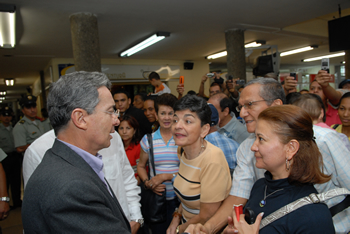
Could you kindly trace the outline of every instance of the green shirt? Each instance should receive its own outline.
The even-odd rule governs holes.
[[[14,126],[13,132],[15,148],[29,144],[30,144],[44,133],[44,128],[40,120],[34,120],[36,124],[33,123],[30,119],[25,116]]]
[[[6,153],[10,153],[15,151],[13,133],[13,129],[11,125],[10,124],[8,128],[1,123],[0,124],[0,148]]]

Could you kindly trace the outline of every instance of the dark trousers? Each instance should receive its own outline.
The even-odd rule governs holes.
[[[165,234],[167,229],[169,226],[172,220],[173,216],[172,216],[175,210],[175,209],[179,207],[180,203],[177,197],[174,198],[174,199],[166,201],[167,211],[167,218],[165,222],[159,223],[149,223],[148,225],[152,232],[152,234]]]
[[[17,152],[10,152],[12,153],[7,153],[7,157],[1,162],[3,166],[6,176],[7,185],[7,189],[11,186],[11,191],[13,206],[16,207],[20,207],[22,202],[21,201],[21,170],[23,158],[23,155]]]

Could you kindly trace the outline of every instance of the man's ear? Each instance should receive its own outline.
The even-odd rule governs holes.
[[[324,111],[322,108],[321,111],[319,118],[318,116],[318,121],[321,122],[323,122],[324,112]]]
[[[128,98],[128,103],[130,106],[131,102],[131,98]]]
[[[226,107],[223,111],[225,117],[228,115],[230,115],[229,107]]]
[[[80,108],[77,108],[73,110],[71,114],[71,119],[73,123],[77,128],[85,130],[87,129],[87,123],[86,118],[88,115],[88,113],[84,110]]]
[[[283,103],[281,99],[275,99],[271,105],[272,106],[283,105]]]
[[[208,124],[206,124],[201,127],[201,132],[200,137],[203,138],[208,134],[210,129],[210,125]]]

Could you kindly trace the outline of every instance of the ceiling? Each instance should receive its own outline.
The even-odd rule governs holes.
[[[302,63],[300,59],[321,55],[328,54],[328,36],[327,21],[338,17],[338,3],[342,9],[342,16],[350,15],[350,0],[309,0],[305,1],[285,0],[245,0],[200,0],[187,1],[181,0],[154,0],[150,1],[140,0],[127,1],[109,0],[62,0],[58,1],[38,0],[0,0],[0,3],[16,4],[17,8],[16,23],[16,47],[12,49],[0,49],[0,90],[8,90],[8,94],[15,98],[21,93],[39,77],[39,72],[44,69],[52,58],[73,58],[71,40],[69,16],[74,13],[81,12],[90,12],[97,15],[101,54],[101,58],[118,58],[119,53],[142,38],[158,31],[165,31],[171,33],[170,37],[130,57],[134,59],[156,59],[173,60],[204,61],[207,55],[225,50],[225,30],[236,28],[245,29],[245,43],[257,40],[265,40],[270,45],[277,45],[280,52],[316,44],[319,48],[311,51],[285,57],[281,61],[281,67],[293,66],[297,67],[317,65],[321,62]],[[16,78],[16,85],[11,88],[4,86],[4,78]],[[255,51],[247,60],[248,64],[253,61],[256,56],[260,55],[260,51]],[[330,62],[338,65],[344,58],[333,58]],[[226,57],[211,62],[226,64]]]

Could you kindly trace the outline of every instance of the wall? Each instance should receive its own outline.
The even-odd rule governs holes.
[[[176,65],[180,67],[180,75],[183,75],[185,78],[185,95],[189,90],[193,90],[198,92],[201,79],[203,75],[209,72],[209,65],[207,61],[193,61],[194,65],[192,70],[183,70],[183,63],[186,61],[174,60],[146,60],[124,59],[102,59],[100,64],[123,64],[146,65]],[[67,64],[71,63],[74,64],[74,60],[66,58],[56,58],[51,60],[50,64],[47,66],[52,66],[53,72],[53,81],[57,81],[59,77],[58,64]],[[178,84],[178,79],[173,79],[169,81],[168,80],[167,84],[172,91],[175,96],[177,96],[176,88]],[[209,81],[207,81],[205,85],[205,91],[206,95],[209,95]]]

